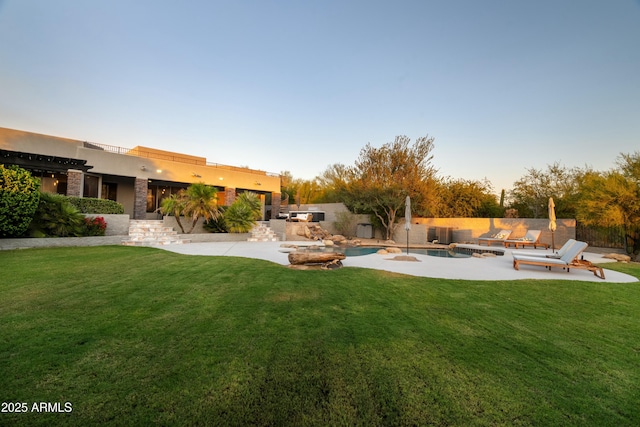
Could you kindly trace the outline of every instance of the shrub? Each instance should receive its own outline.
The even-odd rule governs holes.
[[[32,222],[30,226],[31,236],[36,237],[59,237],[82,236],[85,225],[84,217],[75,207],[70,204],[67,197],[61,195],[46,193],[41,193],[40,197],[40,201]]]
[[[87,214],[124,214],[124,209],[121,203],[111,200],[96,198],[67,197],[68,200],[79,212]]]
[[[355,215],[348,211],[345,211],[336,213],[336,221],[334,222],[334,226],[339,233],[346,237],[353,237],[354,231],[356,227],[357,219]]]
[[[84,217],[84,223],[83,236],[104,236],[106,230],[107,224],[103,217],[96,217],[90,218]]]
[[[26,170],[16,166],[10,166],[6,168],[0,164],[0,237],[14,237],[22,235],[26,232],[37,208],[40,197],[39,188],[40,184],[37,178],[35,178]]]
[[[244,233],[248,232],[254,227],[256,220],[260,217],[261,203],[257,195],[253,193],[246,192],[239,195],[237,199],[233,203],[225,212],[224,217],[225,223],[231,233]]]
[[[219,207],[221,215],[215,218],[211,218],[203,223],[203,228],[207,231],[213,233],[228,233],[229,230],[224,218],[224,214],[228,207],[224,206]]]

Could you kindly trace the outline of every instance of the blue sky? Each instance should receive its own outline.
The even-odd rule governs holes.
[[[487,178],[497,190],[508,188],[530,168],[542,169],[556,161],[569,167],[589,165],[599,170],[611,169],[618,154],[640,150],[640,0],[470,0],[412,1],[254,0],[250,1],[78,0],[0,0],[0,126],[125,147],[141,145],[204,156],[210,161],[276,172],[288,170],[297,178],[312,178],[334,163],[353,164],[365,143],[380,146],[399,135],[435,137],[434,162],[442,176],[478,180]]]

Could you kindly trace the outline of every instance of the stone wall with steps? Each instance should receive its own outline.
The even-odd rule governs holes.
[[[182,239],[172,227],[165,226],[162,220],[130,220],[128,239],[122,241],[122,244],[128,246],[153,246],[173,244],[180,244],[187,243],[190,241]]]
[[[255,242],[274,241],[279,241],[279,239],[274,231],[268,226],[266,222],[258,222],[255,227],[251,231],[251,237],[248,238],[247,241]]]

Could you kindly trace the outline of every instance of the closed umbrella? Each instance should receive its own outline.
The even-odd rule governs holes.
[[[409,252],[409,232],[411,228],[411,210],[410,197],[408,196],[406,197],[405,208],[405,229],[407,232],[407,256]]]
[[[548,204],[549,224],[549,230],[551,231],[552,235],[552,251],[555,251],[554,233],[556,230],[557,226],[556,222],[555,205],[552,197],[550,197],[549,200]]]

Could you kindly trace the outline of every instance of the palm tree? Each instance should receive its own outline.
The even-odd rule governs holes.
[[[188,233],[192,232],[199,218],[204,217],[206,221],[219,218],[221,214],[217,204],[217,189],[213,187],[205,185],[204,183],[195,183],[188,187],[185,193],[183,213],[186,217],[191,217],[192,221],[192,225]]]
[[[183,213],[185,209],[185,194],[184,190],[181,190],[177,193],[171,194],[170,196],[163,199],[161,203],[161,206],[158,210],[166,215],[172,215],[176,217],[176,221],[182,232],[184,235],[185,231],[183,226],[181,223],[180,218]]]
[[[238,197],[230,207],[225,211],[224,218],[230,232],[239,233],[245,233],[250,231],[254,226],[256,221],[260,218],[262,206],[260,200],[256,194],[248,192],[244,192],[238,196]]]

